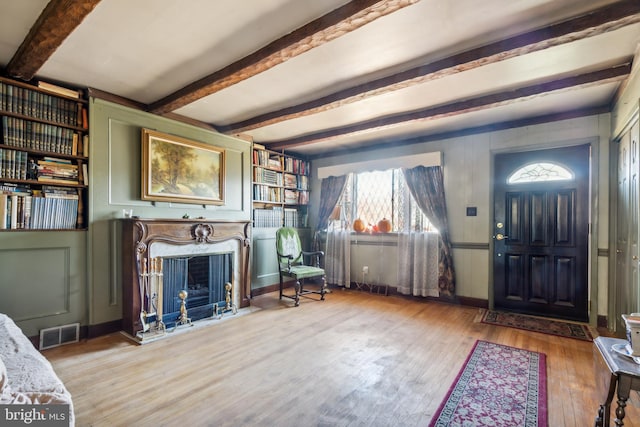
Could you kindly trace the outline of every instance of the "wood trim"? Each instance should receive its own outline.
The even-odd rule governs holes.
[[[476,298],[469,297],[457,296],[456,298],[460,305],[481,308],[488,309],[489,307],[488,300]]]
[[[489,243],[479,243],[461,242],[455,243],[457,242],[452,242],[451,245],[453,249],[477,250],[487,250],[491,249]]]
[[[164,114],[184,106],[272,68],[312,49],[338,38],[363,26],[381,17],[413,4],[419,0],[354,0],[299,28],[253,53],[226,67],[190,84],[150,105],[149,110],[156,114]]]
[[[243,132],[288,120],[298,118],[344,106],[372,96],[380,95],[498,62],[515,57],[606,33],[640,21],[640,4],[632,1],[622,1],[602,8],[576,18],[476,48],[430,63],[425,64],[406,71],[345,89],[315,100],[270,112],[222,127],[221,131],[227,133]]]
[[[16,52],[9,62],[6,69],[10,76],[27,80],[31,80],[47,60],[86,17],[96,7],[100,0],[51,0],[44,9]]]
[[[551,92],[591,86],[621,81],[628,77],[631,71],[631,63],[625,63],[613,67],[583,74],[545,82],[499,93],[487,95],[443,105],[371,120],[293,138],[263,144],[268,148],[275,151],[303,146],[350,135],[356,135],[373,131],[397,127],[412,122],[420,122],[432,120],[439,118],[451,117],[467,113],[484,110],[493,107],[501,106],[536,98],[547,94]]]
[[[80,337],[89,339],[119,331],[122,329],[122,320],[118,319],[113,321],[92,325],[81,327],[80,333]]]
[[[122,106],[142,111],[147,112],[148,108],[146,104],[140,103],[127,98],[94,88],[88,88],[88,95],[91,97],[114,103]],[[204,129],[218,133],[220,132],[213,126],[207,123],[180,115],[175,113],[168,113],[161,116],[169,119]]]

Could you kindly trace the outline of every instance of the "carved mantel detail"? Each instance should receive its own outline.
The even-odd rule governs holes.
[[[123,246],[122,250],[123,294],[123,329],[134,336],[142,327],[139,318],[141,304],[138,290],[139,284],[137,266],[142,258],[150,261],[150,253],[152,245],[159,242],[171,245],[202,245],[202,254],[207,253],[212,245],[233,240],[238,241],[239,253],[239,279],[237,285],[240,292],[238,303],[239,307],[245,307],[249,305],[250,292],[250,223],[246,221],[220,221],[204,219],[145,219],[134,218],[122,220]]]
[[[200,224],[202,223],[196,225],[192,227],[193,232],[193,236],[198,243],[202,243],[204,242],[209,243],[209,236],[215,234],[212,226],[208,224]]]

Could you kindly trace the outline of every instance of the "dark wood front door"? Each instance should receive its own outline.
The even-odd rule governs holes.
[[[588,276],[587,271],[589,224],[589,165],[590,149],[588,145],[572,147],[496,155],[494,173],[494,221],[493,225],[494,253],[494,308],[499,309],[537,315],[584,321],[588,321]],[[541,165],[529,173],[530,179],[509,183],[509,178],[523,167],[536,164]],[[559,180],[543,180],[545,174],[555,175],[548,165],[557,165],[569,172],[571,178]]]

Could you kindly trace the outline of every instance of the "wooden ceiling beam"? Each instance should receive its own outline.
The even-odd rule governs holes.
[[[248,131],[273,124],[322,112],[360,101],[373,96],[380,95],[498,62],[511,58],[605,33],[640,21],[640,3],[636,0],[625,0],[596,10],[581,16],[546,27],[473,49],[390,76],[345,89],[315,100],[264,114],[225,126],[217,126],[222,132],[231,134]]]
[[[272,68],[301,54],[355,30],[383,16],[415,3],[420,0],[354,0],[341,7],[299,28],[253,53],[159,100],[149,105],[149,111],[156,114],[163,114],[173,111],[204,97],[212,94]]]
[[[448,139],[499,131],[503,130],[549,123],[558,121],[607,113],[612,110],[608,103],[603,105],[550,114],[494,123],[442,132],[438,133],[398,139],[385,138],[361,143],[345,148],[332,150],[329,152],[304,156],[312,161],[322,158],[344,155],[356,155],[368,152],[389,148],[391,143],[394,148],[404,146],[413,145],[427,142],[440,141]]]
[[[101,0],[51,0],[43,10],[39,17],[6,67],[6,71],[10,76],[30,81],[48,59],[74,30],[95,7]]]
[[[608,68],[575,76],[567,77],[498,93],[487,95],[411,112],[398,114],[366,121],[351,125],[319,132],[289,139],[272,142],[260,142],[270,149],[277,150],[290,149],[350,135],[354,135],[401,126],[413,122],[420,122],[449,117],[515,103],[541,96],[552,92],[625,80],[631,73],[631,64],[627,63]]]

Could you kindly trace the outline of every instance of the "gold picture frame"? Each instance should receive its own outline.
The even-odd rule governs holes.
[[[142,200],[171,202],[195,204],[207,204],[224,205],[225,153],[224,149],[207,144],[152,130],[142,128]]]

